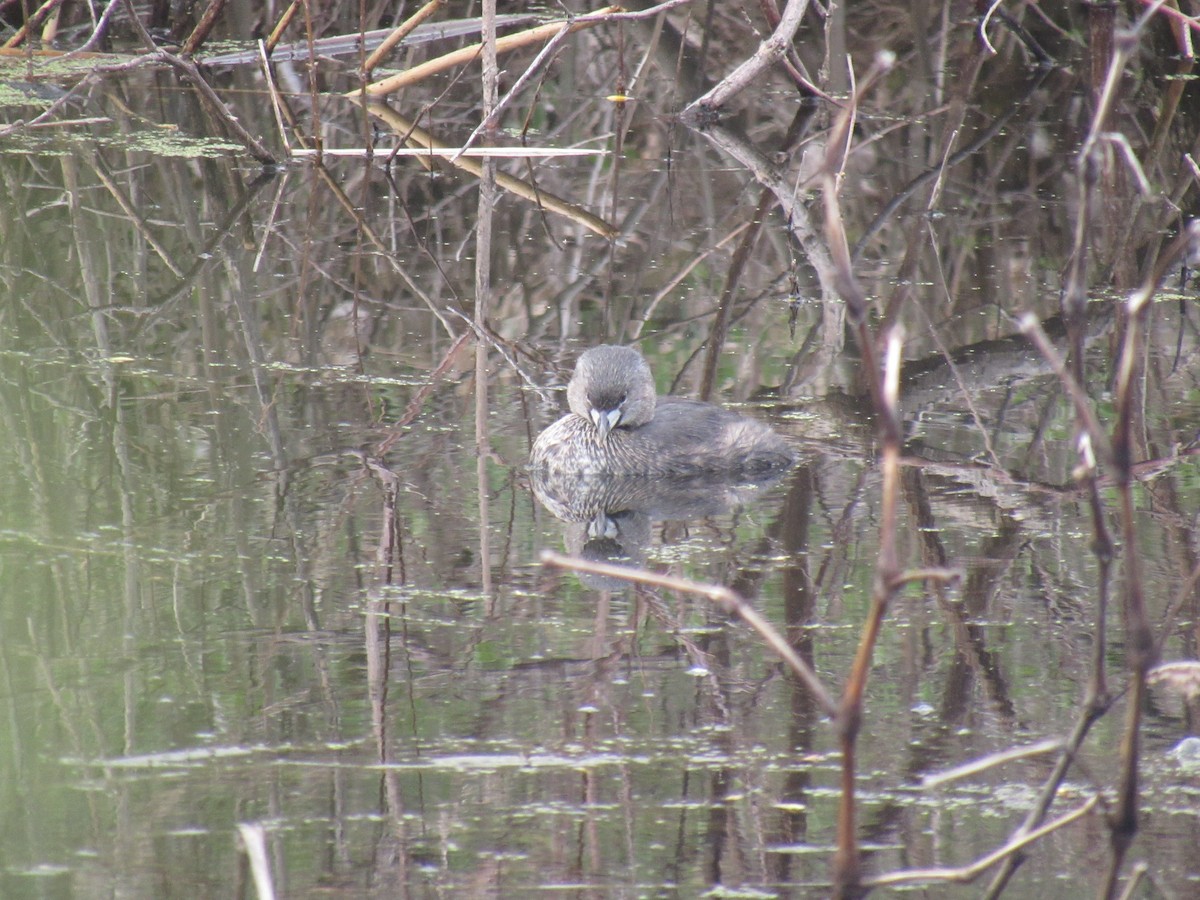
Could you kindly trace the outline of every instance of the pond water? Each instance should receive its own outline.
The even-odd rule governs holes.
[[[525,464],[533,437],[564,408],[563,390],[576,354],[599,342],[636,343],[653,365],[660,391],[699,396],[711,339],[724,327],[711,398],[771,423],[800,460],[774,484],[708,487],[612,522],[625,552],[653,572],[735,589],[783,634],[835,695],[846,683],[871,605],[884,512],[877,435],[860,354],[813,255],[823,239],[815,181],[835,107],[808,118],[794,86],[777,71],[733,102],[723,123],[695,132],[677,121],[697,74],[731,70],[758,45],[759,9],[679,7],[665,19],[609,24],[576,33],[494,139],[594,155],[507,159],[493,217],[489,308],[480,342],[472,325],[480,183],[469,173],[400,156],[388,167],[348,156],[263,168],[168,65],[108,71],[81,83],[33,58],[5,59],[4,121],[29,121],[70,86],[77,89],[43,127],[19,126],[0,137],[0,897],[233,897],[268,870],[279,896],[517,896],[538,890],[581,897],[826,896],[842,791],[837,731],[803,685],[746,625],[700,595],[627,585],[543,565],[541,551],[597,552],[587,521],[563,522],[539,501]],[[1075,153],[1088,132],[1094,45],[1079,37],[1083,12],[1025,25],[1063,65],[1039,71],[1014,31],[997,29],[992,58],[976,42],[974,22],[860,9],[841,24],[859,75],[887,47],[900,53],[895,67],[862,97],[840,192],[857,275],[887,315],[904,325],[903,450],[897,548],[904,567],[953,567],[958,584],[908,585],[891,604],[871,663],[857,761],[858,829],[866,874],[968,865],[1010,841],[1072,732],[1093,671],[1102,574],[1079,464],[1073,406],[1051,368],[1016,329],[1015,315],[1036,314],[1053,338],[1080,208]],[[1134,453],[1137,546],[1120,546],[1103,649],[1113,706],[1093,725],[1050,816],[1101,797],[1100,807],[1032,845],[1008,895],[1051,898],[1097,895],[1108,866],[1129,680],[1121,581],[1134,552],[1163,661],[1196,660],[1200,420],[1195,294],[1174,276],[1153,306],[1139,381]],[[1107,128],[1124,133],[1150,190],[1141,194],[1117,140],[1105,157],[1090,244],[1087,394],[1106,429],[1113,426],[1120,302],[1193,208],[1197,104],[1190,82],[1176,82],[1169,31],[1157,21],[1141,37]],[[1184,740],[1200,732],[1200,703],[1157,685],[1144,696],[1138,830],[1122,872],[1145,868],[1134,896],[1193,896],[1200,889],[1200,769]],[[279,63],[279,83],[301,131],[331,147],[398,146],[396,121],[365,115],[339,94],[358,85],[353,62],[322,60],[317,96],[300,62]],[[461,67],[405,89],[389,103],[453,147],[480,121],[478,66]],[[286,151],[261,70],[236,59],[206,71],[241,123],[282,159]],[[844,69],[822,67],[834,31],[808,19],[797,42],[801,62],[845,98]],[[796,190],[791,218],[724,140],[757,150]],[[975,774],[935,784],[929,778],[1010,747],[1042,747]],[[968,885],[924,879],[906,887],[921,896],[979,896],[992,872]],[[402,70],[464,40],[414,45],[386,63]],[[536,48],[504,57],[503,91],[530,63]],[[1117,491],[1103,470],[1098,490],[1118,534]],[[322,23],[327,34],[354,33],[358,14]],[[1166,112],[1172,84],[1188,84],[1177,111]],[[811,215],[817,231],[807,244],[797,218]],[[252,30],[230,13],[226,38]],[[252,865],[245,850],[261,842],[265,858]]]

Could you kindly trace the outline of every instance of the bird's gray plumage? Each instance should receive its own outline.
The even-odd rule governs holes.
[[[652,373],[642,355],[630,347],[604,345],[588,350],[579,358],[567,392],[571,411],[538,435],[530,459],[534,469],[587,474],[628,475],[761,474],[789,466],[795,455],[785,440],[765,425],[712,404],[668,396],[656,397]]]

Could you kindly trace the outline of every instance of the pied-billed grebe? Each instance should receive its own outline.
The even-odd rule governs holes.
[[[796,458],[790,446],[767,426],[712,404],[668,396],[657,397],[650,368],[640,353],[629,347],[603,345],[588,350],[579,358],[567,391],[570,412],[543,431],[535,441],[531,456],[531,468],[584,475],[687,475],[707,473],[739,477],[747,475],[759,476],[788,467]]]

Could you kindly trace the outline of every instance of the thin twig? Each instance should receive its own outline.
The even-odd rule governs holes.
[[[753,55],[742,63],[713,88],[689,104],[680,116],[684,122],[690,124],[700,124],[753,82],[764,71],[785,58],[808,7],[808,0],[788,0],[778,25],[769,37],[761,43]]]
[[[933,868],[898,871],[863,880],[862,886],[871,888],[925,881],[947,881],[966,883],[973,881],[994,865],[1018,853],[1031,844],[1045,836],[1066,826],[1088,814],[1099,803],[1100,797],[1092,797],[1079,807],[1029,833],[1017,836],[998,849],[967,866],[955,868]]]
[[[9,49],[20,45],[28,36],[30,32],[40,26],[49,14],[62,4],[65,0],[46,0],[46,2],[29,16],[21,27],[2,45],[3,49]]]
[[[565,556],[549,551],[543,551],[540,556],[542,563],[559,567],[702,596],[720,604],[727,610],[737,615],[758,634],[788,666],[809,691],[827,716],[834,719],[838,711],[838,704],[824,686],[815,672],[795,651],[779,632],[738,594],[723,585],[707,584],[639,569]]]
[[[1062,750],[1065,745],[1061,739],[1047,739],[1034,744],[1015,747],[976,759],[935,775],[924,776],[920,782],[920,788],[925,789],[936,788],[951,782],[976,775],[1012,761],[1025,759]]]

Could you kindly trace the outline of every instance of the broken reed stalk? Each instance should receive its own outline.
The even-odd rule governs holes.
[[[310,3],[306,1],[303,5],[305,37],[307,44],[309,62],[306,68],[308,78],[311,113],[311,137],[312,145],[318,152],[324,148],[324,129],[322,123],[320,111],[320,88],[318,82],[318,68],[315,47],[316,36]]]
[[[303,4],[303,0],[294,0],[281,16],[265,42],[266,50],[268,55],[273,51],[280,41],[285,30],[290,24]]]
[[[278,89],[268,55],[269,51],[265,43],[260,40],[258,44],[263,75],[272,104],[272,109],[280,136],[281,143],[289,157],[295,155],[289,139],[283,113],[285,107],[284,101]]]
[[[419,25],[434,14],[444,4],[445,0],[429,0],[411,16],[392,31],[364,62],[362,70],[364,77],[369,77],[371,72],[388,53]]]
[[[358,97],[365,93],[368,97],[379,98],[461,64],[467,63],[480,56],[483,44],[475,43],[423,63],[405,71],[347,93],[347,97]],[[597,24],[604,19],[599,16],[620,11],[620,7],[614,6],[575,20],[559,20],[521,32],[495,39],[495,52],[500,54],[545,41],[553,37],[566,25],[571,32]]]
[[[488,381],[488,342],[477,336],[475,346],[475,417],[477,496],[479,515],[479,548],[482,592],[487,601],[489,616],[493,599],[491,570],[488,462],[490,455]],[[477,335],[486,331],[492,291],[490,260],[492,252],[492,232],[497,193],[495,159],[485,158],[480,161],[480,179],[475,234],[475,296],[473,322]],[[483,108],[485,116],[496,104],[499,77],[496,46],[496,0],[482,0],[482,54],[481,77]]]
[[[210,0],[197,24],[184,42],[180,50],[180,54],[185,57],[191,57],[208,36],[224,8],[227,0]]]
[[[17,46],[24,42],[31,32],[39,27],[46,18],[62,4],[65,0],[47,0],[42,5],[28,17],[23,25],[2,45],[3,49],[9,49]]]

